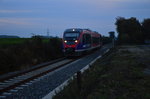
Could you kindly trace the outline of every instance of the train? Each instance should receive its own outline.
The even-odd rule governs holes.
[[[63,52],[65,56],[80,56],[84,53],[88,52],[94,49],[99,48],[102,46],[101,38],[101,34],[100,34],[97,32],[93,31],[89,29],[88,29],[72,28],[70,29],[66,29],[63,34],[63,40],[62,38],[63,46]]]

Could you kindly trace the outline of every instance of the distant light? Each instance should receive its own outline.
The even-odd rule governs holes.
[[[79,41],[75,40],[75,44],[76,43]]]
[[[64,42],[67,43],[66,39]]]
[[[72,30],[75,31],[75,29]]]

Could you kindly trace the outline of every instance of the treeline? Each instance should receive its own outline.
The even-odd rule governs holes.
[[[31,66],[44,62],[52,60],[63,56],[62,49],[61,50],[62,43],[60,38],[54,37],[56,38],[51,38],[47,41],[45,43],[44,39],[37,36],[35,36],[30,39],[27,39],[24,43],[18,44],[4,45],[0,45],[0,65],[1,63],[0,70],[1,70],[0,73],[1,74],[18,70],[29,68]]]
[[[111,38],[106,36],[102,36],[101,40],[103,45],[106,44],[110,43],[111,41],[112,43],[112,39]]]
[[[130,19],[126,19],[123,17],[119,17],[116,19],[116,23],[114,24],[118,27],[116,29],[118,33],[118,44],[141,44],[145,43],[146,40],[150,40],[150,18],[144,19],[143,22],[140,23],[139,20],[134,17],[128,18]]]

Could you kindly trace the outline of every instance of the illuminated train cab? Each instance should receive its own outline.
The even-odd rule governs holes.
[[[101,35],[99,33],[92,31],[88,29],[82,29],[72,28],[74,29],[69,29],[65,30],[64,34],[63,35],[63,51],[65,56],[78,56],[82,55],[82,53],[98,48],[102,46],[101,39]]]

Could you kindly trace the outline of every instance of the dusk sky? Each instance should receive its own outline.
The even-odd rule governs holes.
[[[51,36],[57,36],[61,37],[65,29],[70,28],[88,28],[92,30],[96,31],[104,35],[108,36],[108,32],[112,31],[116,32],[116,28],[114,24],[118,16],[124,17],[126,18],[135,17],[141,21],[146,18],[150,18],[150,0],[0,0],[0,35],[17,35],[21,37],[30,37],[34,34],[39,35],[46,35],[47,33],[47,28],[48,28]]]

